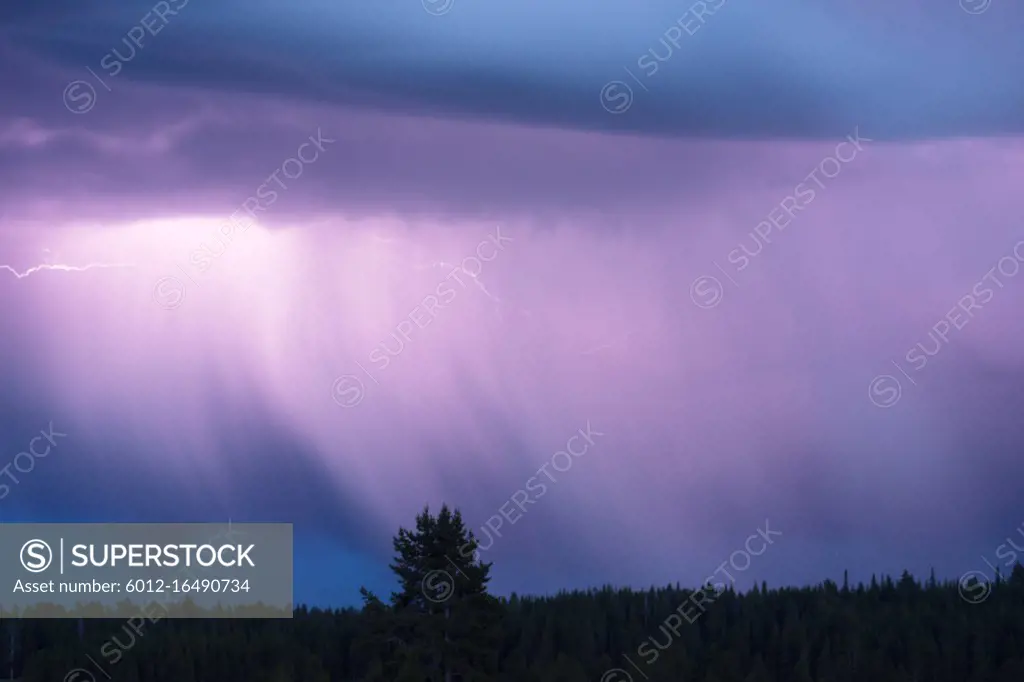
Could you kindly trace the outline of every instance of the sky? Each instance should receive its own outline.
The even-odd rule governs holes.
[[[355,605],[360,585],[387,593],[392,535],[425,506],[456,505],[486,547],[495,593],[545,593],[594,586],[696,585],[729,560],[739,590],[758,582],[795,585],[909,571],[951,578],[998,563],[996,550],[1021,527],[1024,286],[1024,151],[1022,6],[1001,0],[780,2],[651,0],[637,8],[607,2],[412,0],[380,7],[322,2],[119,2],[116,6],[50,1],[0,6],[0,402],[0,513],[7,522],[294,522],[296,599],[320,605]],[[48,456],[15,459],[41,430],[62,433]],[[767,524],[775,541],[747,564],[738,551]]]

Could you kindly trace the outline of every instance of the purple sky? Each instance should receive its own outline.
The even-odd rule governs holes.
[[[884,112],[916,113],[881,97],[859,117],[822,115],[821,125],[779,136],[725,92],[699,102],[708,111],[736,112],[729,131],[628,134],[599,128],[618,118],[602,109],[600,72],[577,109],[554,106],[542,121],[494,98],[472,112],[424,101],[411,74],[406,99],[382,75],[378,91],[337,97],[281,86],[274,73],[236,71],[260,46],[206,45],[214,59],[204,75],[191,68],[199,56],[171,50],[216,21],[171,24],[94,91],[65,89],[93,69],[148,9],[142,5],[108,45],[32,38],[41,16],[22,15],[0,39],[5,97],[0,102],[0,265],[1,443],[4,464],[49,422],[69,436],[0,500],[6,520],[213,521],[294,521],[298,597],[350,604],[361,584],[386,588],[391,534],[426,504],[454,503],[478,529],[587,424],[602,435],[528,506],[488,550],[498,592],[701,581],[768,520],[783,536],[738,579],[792,583],[903,570],[954,577],[975,568],[1020,524],[1024,274],[1014,276],[1024,257],[1024,142],[1001,115],[1017,94],[992,70],[979,76],[991,99],[920,128],[944,134],[905,135]],[[951,9],[950,48],[989,59],[1016,49],[999,40],[1014,12],[995,2],[985,14]],[[659,39],[679,10],[629,26],[641,38],[623,47],[633,60]],[[409,26],[458,26],[463,0],[442,18],[409,7]],[[218,230],[261,196],[258,223]],[[431,78],[463,77],[436,45]],[[510,78],[500,49],[479,73]],[[794,123],[800,102],[780,100],[778,117]],[[388,79],[402,73],[401,51],[390,45]],[[635,109],[665,103],[637,89]],[[910,63],[932,55],[907,42]],[[864,29],[891,30],[881,18],[868,18]],[[742,30],[730,21],[721,8],[721,31]]]

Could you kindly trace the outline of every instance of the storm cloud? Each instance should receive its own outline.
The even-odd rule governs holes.
[[[157,33],[130,30],[155,21],[151,3],[90,10],[72,2],[3,8],[4,100],[0,102],[0,290],[3,459],[10,463],[49,424],[66,435],[47,457],[7,469],[4,520],[287,521],[296,523],[297,597],[322,603],[351,603],[361,584],[385,590],[390,535],[426,504],[455,503],[490,545],[497,591],[539,592],[606,583],[641,585],[702,581],[766,521],[782,535],[741,580],[793,583],[902,570],[960,575],[1019,524],[1022,376],[1022,229],[1019,45],[1008,38],[1021,9],[995,2],[983,13],[837,3],[824,10],[791,1],[768,10],[728,0],[690,35],[677,22],[688,7],[655,2],[642,10],[520,3],[499,8],[465,2],[373,10],[307,2],[287,12],[267,3],[179,3]],[[674,23],[679,44],[650,77],[634,68]],[[582,455],[562,455],[573,435],[589,428],[601,434]],[[629,109],[613,114],[616,92],[602,89],[614,79],[631,85]]]

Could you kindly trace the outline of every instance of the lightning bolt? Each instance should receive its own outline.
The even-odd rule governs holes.
[[[624,335],[616,339],[610,339],[602,343],[587,350],[581,351],[581,355],[587,356],[596,354],[602,351],[618,348],[629,349],[629,340],[633,337],[639,334],[636,332],[629,332]]]
[[[443,268],[450,268],[453,270],[458,270],[470,277],[476,285],[485,295],[496,303],[501,303],[501,299],[490,292],[476,274],[471,273],[460,266],[455,266],[449,263],[442,261],[438,261],[429,265],[421,266],[417,269],[424,269],[436,267]]]
[[[413,266],[415,270],[424,270],[438,268],[447,269],[451,272],[459,271],[469,277],[477,289],[495,304],[495,311],[499,319],[504,322],[502,309],[505,304],[501,298],[489,290],[478,274],[470,272],[461,266],[438,260]],[[374,233],[373,238],[379,243],[390,246],[410,244],[408,241],[398,238],[382,236]],[[521,310],[519,314],[530,315],[529,311]],[[415,260],[424,260],[421,255]]]
[[[652,348],[652,339],[657,339],[664,333],[659,330],[662,326],[658,325],[644,329],[633,329],[626,332],[610,333],[599,336],[589,336],[591,342],[586,345],[580,345],[578,351],[580,356],[597,359],[603,356],[608,357],[620,356],[624,353],[632,357],[640,355],[650,355]]]
[[[82,272],[97,269],[128,268],[133,268],[137,266],[130,264],[124,264],[116,263],[112,264],[104,263],[91,263],[84,265],[73,265],[44,263],[29,268],[25,271],[21,272],[8,265],[0,264],[0,271],[7,271],[14,275],[17,279],[23,279],[33,274],[43,271]]]

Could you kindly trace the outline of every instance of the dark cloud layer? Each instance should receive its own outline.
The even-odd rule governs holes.
[[[1024,55],[1015,31],[1024,23],[1024,9],[1013,3],[994,2],[984,14],[970,15],[954,2],[920,7],[846,1],[820,7],[796,0],[765,6],[734,0],[706,4],[718,8],[698,23],[690,5],[664,2],[626,12],[589,4],[486,8],[462,1],[443,16],[432,16],[415,2],[393,7],[339,7],[332,3],[310,2],[297,6],[226,2],[209,5],[176,0],[178,9],[136,48],[123,40],[151,11],[152,3],[138,1],[111,6],[40,5],[7,9],[6,43],[71,67],[88,80],[87,66],[103,77],[102,59],[118,48],[119,78],[269,94],[282,97],[419,114],[429,113],[572,128],[677,136],[809,138],[841,135],[857,124],[873,130],[880,139],[1013,134],[1021,131],[1024,87],[1016,76],[1024,66]],[[605,109],[625,104],[626,86],[631,90],[629,109],[614,116]]]

